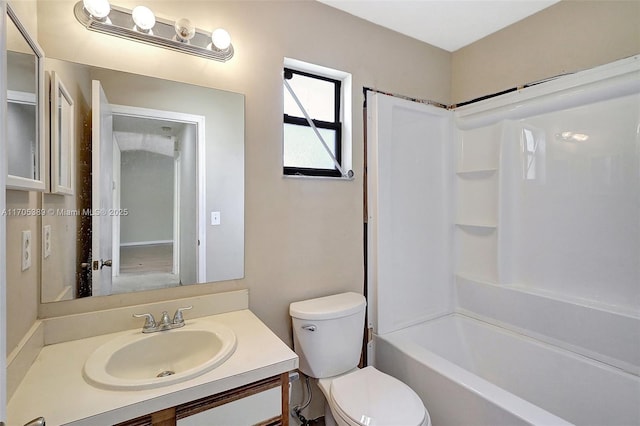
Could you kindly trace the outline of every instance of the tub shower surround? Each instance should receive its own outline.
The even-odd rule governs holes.
[[[370,231],[370,266],[371,321],[375,338],[370,352],[378,368],[403,380],[419,393],[437,425],[594,424],[621,425],[640,424],[640,221],[640,57],[636,56],[456,109],[448,115],[434,108],[376,94],[368,101],[373,145],[369,157]],[[406,179],[392,161],[384,162],[382,151],[391,150],[391,157],[418,144],[444,163],[410,179],[430,182],[419,198],[437,200],[420,206],[421,216],[411,217],[406,205],[398,205],[396,192],[408,191]],[[443,260],[408,278],[400,271],[415,270],[438,248],[426,242],[434,232],[445,233],[453,246],[441,245]],[[389,229],[402,222],[416,233],[400,246]],[[445,147],[453,142],[455,151],[448,157]],[[453,127],[451,138],[441,130],[447,126]],[[415,122],[432,123],[422,130]],[[442,195],[452,186],[455,196]],[[407,246],[417,248],[404,258]],[[454,213],[442,219],[448,208]]]

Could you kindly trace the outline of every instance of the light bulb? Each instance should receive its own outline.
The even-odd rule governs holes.
[[[83,0],[83,5],[86,11],[94,18],[99,20],[103,20],[109,15],[110,11],[110,5],[108,0]]]
[[[224,50],[228,49],[231,44],[231,38],[229,34],[226,30],[221,28],[214,30],[211,37],[213,46],[219,50]]]
[[[135,22],[137,29],[141,30],[144,32],[149,32],[154,26],[156,22],[155,16],[152,11],[148,8],[144,6],[138,6],[133,9],[132,14],[133,21]]]
[[[185,18],[182,18],[175,22],[175,29],[178,40],[185,42],[191,39],[195,36],[195,26],[191,22],[191,21]]]

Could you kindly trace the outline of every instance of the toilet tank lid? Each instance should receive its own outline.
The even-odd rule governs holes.
[[[339,294],[296,302],[290,304],[290,308],[289,312],[291,317],[299,319],[314,320],[333,319],[352,315],[362,311],[366,305],[366,301],[363,295],[353,292],[348,292]]]

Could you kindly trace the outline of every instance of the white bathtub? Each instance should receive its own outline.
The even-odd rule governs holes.
[[[481,321],[459,314],[451,314],[375,338],[375,364],[379,369],[404,381],[419,394],[430,413],[434,426],[491,425],[564,425],[569,424],[603,426],[625,426],[640,425],[640,377],[605,364]]]

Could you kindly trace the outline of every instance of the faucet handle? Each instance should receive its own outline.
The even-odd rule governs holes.
[[[163,311],[162,314],[160,322],[160,326],[162,327],[166,327],[171,326],[171,320],[167,311]]]
[[[156,322],[152,314],[150,313],[144,313],[142,314],[133,314],[133,317],[138,318],[146,318],[143,328],[143,333],[146,329],[147,330],[155,329],[157,326]]]
[[[187,307],[178,308],[175,313],[173,319],[173,324],[176,325],[184,325],[184,319],[182,313],[183,311],[192,309],[194,307],[191,305]]]

